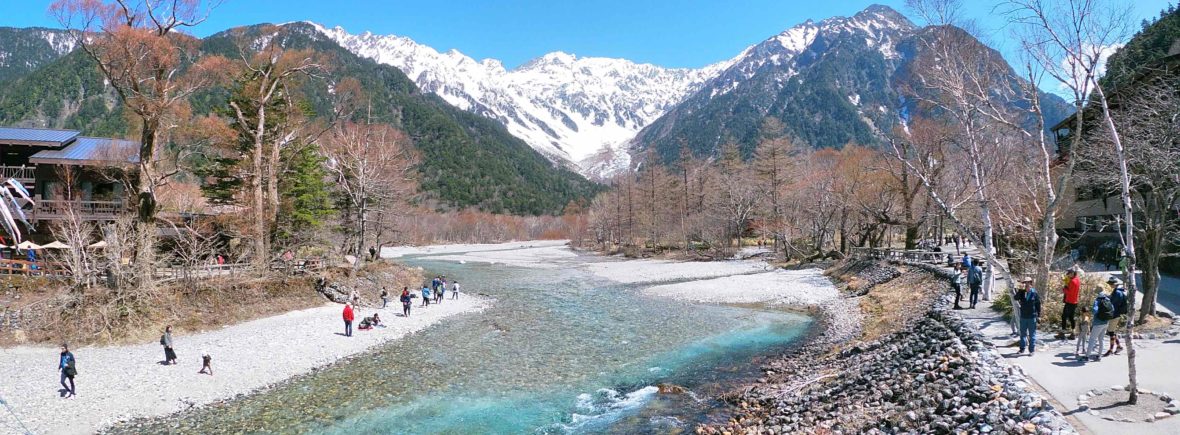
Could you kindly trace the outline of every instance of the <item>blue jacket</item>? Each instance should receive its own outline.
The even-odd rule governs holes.
[[[429,288],[427,287],[423,287],[421,291],[421,293],[424,298],[428,298],[429,297],[431,292]]]
[[[1127,296],[1124,287],[1118,285],[1112,292],[1110,296],[1115,312],[1116,317],[1127,314],[1128,305]]]
[[[962,261],[962,263],[965,269],[969,270],[971,268],[972,264],[971,258],[966,254],[964,254]]]
[[[1019,298],[1023,296],[1020,300],[1020,317],[1023,319],[1032,319],[1039,318],[1041,311],[1041,299],[1034,288],[1031,288],[1026,291],[1017,292],[1017,297]]]
[[[73,359],[73,355],[69,352],[64,352],[66,353],[61,354],[59,362],[59,370],[63,369],[68,366]]]
[[[1109,296],[1099,293],[1095,298],[1091,311],[1092,319],[1093,324],[1097,325],[1109,323],[1109,319],[1104,320],[1099,318],[1097,314],[1099,310],[1099,304],[1101,300],[1105,299],[1110,300]],[[1117,307],[1115,307],[1115,315],[1117,318]],[[1113,306],[1113,300],[1112,303]]]

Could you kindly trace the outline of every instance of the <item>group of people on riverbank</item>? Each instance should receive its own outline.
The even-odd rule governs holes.
[[[1122,280],[1112,274],[1105,283],[1111,288],[1109,294],[1104,286],[1096,285],[1094,299],[1088,302],[1084,311],[1079,312],[1082,290],[1081,276],[1084,271],[1075,265],[1066,271],[1060,290],[1063,304],[1060,323],[1060,330],[1054,337],[1061,340],[1076,340],[1074,358],[1079,361],[1100,361],[1102,357],[1120,353],[1123,349],[1118,334],[1125,325],[1128,306],[1127,294]],[[1018,354],[1024,354],[1027,349],[1029,355],[1035,354],[1037,343],[1037,330],[1042,311],[1042,295],[1033,287],[1033,278],[1026,276],[1019,279],[1016,291],[1011,294],[1013,315],[1017,316]],[[950,279],[955,295],[954,309],[964,309],[961,304],[964,277],[970,289],[970,309],[974,309],[983,279],[982,267],[965,253],[961,262],[953,265],[955,272]],[[1109,347],[1103,352],[1105,338],[1109,338]]]
[[[78,374],[76,357],[70,350],[68,343],[62,343],[60,347],[61,351],[59,355],[58,370],[60,377],[59,383],[63,387],[60,391],[63,398],[76,397],[76,389],[75,378]],[[159,342],[163,349],[165,358],[160,365],[177,365],[178,358],[174,348],[174,341],[172,337],[172,325],[166,325]],[[208,352],[202,352],[202,368],[196,373],[201,374],[214,375],[211,365],[212,359]]]
[[[448,290],[448,282],[446,276],[440,275],[434,278],[428,283],[424,284],[421,290],[422,307],[427,307],[432,303],[439,304],[445,299],[445,295],[449,290],[452,300],[458,299],[461,287],[458,281],[450,282]],[[352,324],[355,318],[354,305],[360,303],[355,291],[345,304],[342,315],[345,326],[344,336],[352,337]],[[403,309],[402,316],[406,318],[410,316],[414,298],[418,295],[412,295],[408,287],[404,287],[399,297]],[[364,330],[384,326],[379,317],[379,313],[374,313],[373,316],[364,318],[361,322],[360,329]],[[382,302],[381,309],[385,309],[388,304],[389,292],[383,287],[380,296]]]

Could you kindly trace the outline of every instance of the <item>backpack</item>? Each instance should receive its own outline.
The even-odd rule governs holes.
[[[977,267],[973,267],[969,269],[968,278],[968,283],[972,285],[978,284],[982,284],[982,270]]]
[[[1097,299],[1097,309],[1096,318],[1099,320],[1108,321],[1112,319],[1116,316],[1114,306],[1110,298],[1105,296],[1102,296]]]
[[[1127,312],[1128,305],[1125,291],[1118,287],[1110,296],[1111,301],[1114,307],[1114,315],[1117,316],[1125,315]]]

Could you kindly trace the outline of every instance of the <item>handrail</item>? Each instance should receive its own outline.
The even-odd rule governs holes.
[[[36,166],[23,166],[0,166],[0,179],[5,179],[12,178],[20,180],[31,180],[35,179]]]

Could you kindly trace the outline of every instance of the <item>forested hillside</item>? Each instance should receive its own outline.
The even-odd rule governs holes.
[[[296,23],[280,27],[263,25],[234,29],[211,36],[202,41],[202,52],[236,58],[239,39],[278,38],[289,48],[309,48],[332,60],[322,77],[305,82],[301,97],[318,114],[330,113],[330,86],[346,76],[359,80],[372,107],[357,115],[392,124],[405,131],[423,156],[419,167],[424,200],[448,208],[477,207],[485,211],[521,214],[559,214],[567,203],[584,199],[596,192],[597,186],[565,168],[557,167],[494,121],[454,108],[433,95],[423,93],[398,69],[356,56],[322,35],[311,25]],[[90,135],[123,135],[128,128],[114,94],[103,86],[103,80],[90,59],[81,52],[74,52],[16,79],[0,89],[0,124],[79,129]],[[228,90],[213,88],[192,96],[193,109],[206,114],[225,101]]]

